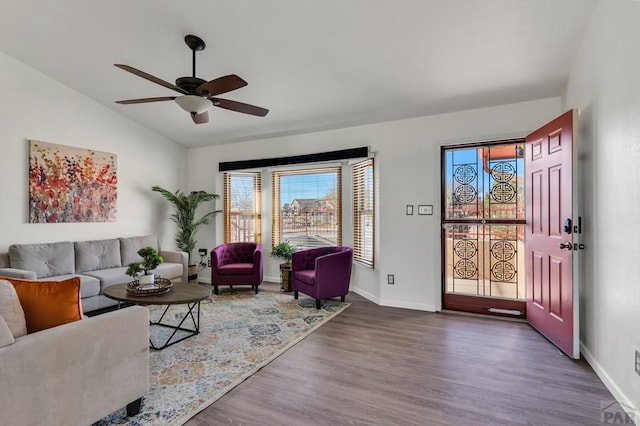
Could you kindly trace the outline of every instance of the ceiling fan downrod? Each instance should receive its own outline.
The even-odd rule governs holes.
[[[196,52],[204,50],[206,46],[205,42],[200,38],[194,35],[189,34],[185,36],[185,42],[192,51],[192,67],[193,71],[192,73],[192,77],[196,78]]]

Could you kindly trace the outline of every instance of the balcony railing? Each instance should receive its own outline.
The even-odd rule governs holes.
[[[336,215],[334,211],[309,210],[311,211],[281,211],[280,218],[281,222],[280,227],[282,240],[288,241],[300,249],[326,246],[338,244],[338,225]]]

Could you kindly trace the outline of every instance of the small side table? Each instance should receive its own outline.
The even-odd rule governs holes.
[[[284,263],[280,265],[281,281],[281,292],[288,292],[292,291],[292,281],[291,276],[292,272],[291,263]]]

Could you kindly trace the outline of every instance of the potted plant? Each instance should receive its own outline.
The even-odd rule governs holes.
[[[138,278],[140,285],[154,284],[155,276],[149,272],[154,269],[164,261],[162,257],[158,253],[156,249],[148,246],[140,249],[137,253],[143,258],[142,262],[133,262],[129,264],[125,273],[130,276],[135,280],[142,271],[144,274]]]
[[[198,219],[195,218],[197,208],[202,203],[214,200],[219,198],[219,194],[214,194],[203,191],[193,191],[188,194],[182,192],[178,190],[173,193],[165,189],[158,186],[153,186],[151,190],[159,193],[174,206],[174,211],[171,215],[171,220],[176,224],[178,229],[174,239],[178,248],[188,254],[189,276],[189,282],[197,282],[198,276],[198,266],[192,255],[197,243],[195,237],[199,228],[203,225],[209,224],[211,217],[216,214],[221,212],[221,210],[211,211],[206,213]]]
[[[292,244],[287,241],[284,241],[272,247],[271,256],[274,257],[284,259],[285,263],[280,264],[281,278],[281,291],[291,291],[291,261],[295,248]]]

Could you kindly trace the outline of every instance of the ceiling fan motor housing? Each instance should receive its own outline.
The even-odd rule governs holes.
[[[207,81],[196,77],[178,77],[175,82],[176,86],[184,90],[190,94],[196,94],[196,89]]]

